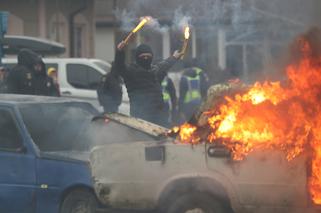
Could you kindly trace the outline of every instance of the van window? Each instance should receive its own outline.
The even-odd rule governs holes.
[[[95,69],[91,67],[86,65],[74,64],[67,64],[67,80],[69,84],[76,88],[85,89],[96,90],[100,81],[102,74]]]

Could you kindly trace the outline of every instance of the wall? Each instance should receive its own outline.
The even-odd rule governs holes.
[[[95,54],[97,58],[107,61],[112,61],[115,59],[114,58],[115,46],[114,48],[115,40],[114,32],[113,28],[106,28],[102,27],[98,28],[98,26],[96,30],[95,47]]]

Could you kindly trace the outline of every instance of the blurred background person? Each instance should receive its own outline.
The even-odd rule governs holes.
[[[163,98],[165,105],[165,109],[166,113],[168,116],[168,126],[166,127],[171,127],[174,125],[175,125],[177,118],[177,101],[176,90],[173,82],[171,78],[167,75],[161,83],[162,89]]]
[[[202,99],[206,98],[207,94],[207,90],[209,86],[208,78],[205,72],[197,65],[197,59],[193,59],[185,63],[185,68],[181,77],[179,85],[179,100],[178,102],[179,112],[182,116],[182,122],[188,121],[193,115],[200,105],[202,101]]]
[[[98,86],[97,90],[98,100],[100,104],[104,109],[105,114],[106,113],[113,113],[118,112],[119,106],[121,105],[122,99],[122,82],[121,78],[115,70],[114,64],[112,62],[111,72],[103,76]]]
[[[18,58],[18,64],[9,72],[7,80],[8,93],[22,94],[33,95],[54,96],[58,96],[59,93],[55,87],[52,79],[47,76],[45,65],[41,57],[34,52],[28,49],[23,49],[19,51],[17,58]]]
[[[6,82],[7,74],[6,68],[2,66],[0,66],[0,93],[6,93],[7,91],[7,86]]]
[[[58,80],[58,73],[57,69],[53,67],[49,67],[47,71],[48,76],[51,78],[52,78],[54,85],[56,88],[58,92],[58,93],[60,97],[60,88]]]

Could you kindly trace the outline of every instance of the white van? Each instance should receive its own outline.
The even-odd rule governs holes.
[[[96,90],[102,76],[110,71],[111,67],[109,63],[99,59],[77,58],[43,58],[46,68],[53,67],[57,69],[58,73],[58,81],[59,83],[61,96],[65,97],[78,98],[85,100],[91,103],[96,107],[100,109],[98,102],[97,94]],[[125,87],[123,85],[123,103],[120,107],[120,112],[125,114],[129,114],[129,104],[127,92]],[[17,62],[17,58],[5,58],[1,60],[7,67],[12,68]]]

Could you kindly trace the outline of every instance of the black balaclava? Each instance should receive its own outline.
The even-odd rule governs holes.
[[[144,53],[149,53],[153,56],[153,53],[151,47],[145,44],[140,44],[136,49],[135,53],[135,57],[136,63],[145,69],[150,69],[151,67],[151,62],[152,64],[153,57],[147,57],[147,58],[140,57],[138,56]]]

